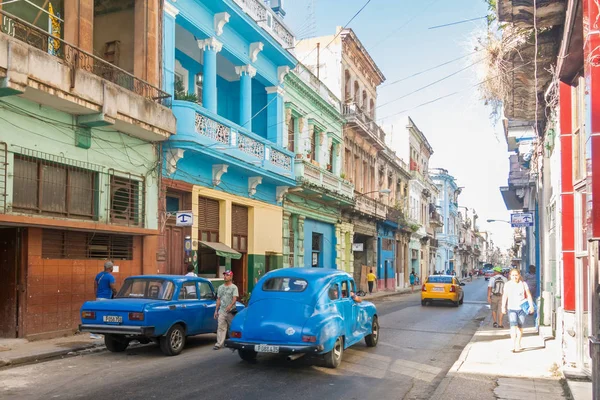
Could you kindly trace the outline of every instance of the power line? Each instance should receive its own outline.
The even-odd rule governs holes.
[[[487,16],[482,16],[484,17],[479,17],[455,22],[431,27],[427,28],[430,30],[444,27],[451,26],[464,23],[478,20],[483,19],[487,19]]]

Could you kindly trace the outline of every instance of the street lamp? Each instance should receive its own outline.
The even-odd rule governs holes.
[[[511,222],[506,220],[501,220],[491,219],[487,219],[488,224],[489,223],[496,222],[502,222],[506,223],[511,224]]]

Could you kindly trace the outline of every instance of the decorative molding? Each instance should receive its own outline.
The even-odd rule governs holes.
[[[212,172],[213,184],[214,186],[218,186],[221,182],[222,175],[226,173],[228,170],[228,164],[216,164],[212,166]]]
[[[286,76],[290,71],[290,67],[288,66],[279,66],[277,70],[277,74],[279,82],[281,85],[283,83]]]
[[[262,51],[264,48],[264,43],[260,42],[252,42],[254,43],[250,43],[249,50],[249,56],[252,62],[256,62],[257,61],[258,53]]]
[[[179,10],[172,4],[169,2],[165,0],[164,3],[164,12],[170,16],[174,18],[179,14]]]
[[[334,107],[326,101],[303,81],[299,76],[294,73],[291,73],[286,76],[285,83],[287,88],[295,89],[298,93],[314,104],[318,110],[327,114],[338,123],[340,124],[340,132],[342,129],[341,125],[346,123],[346,121],[339,110]]]
[[[285,90],[282,87],[278,86],[274,86],[270,87],[266,87],[266,90],[267,94],[277,94],[282,96],[285,94]]]
[[[257,190],[257,186],[262,183],[263,178],[259,176],[254,176],[256,177],[249,177],[248,180],[248,192],[249,196],[253,196],[255,195]]]
[[[276,189],[276,201],[278,202],[282,202],[283,200],[284,195],[288,192],[289,186],[277,186]]]
[[[251,77],[251,78],[255,77],[255,76],[257,72],[256,68],[250,65],[245,65],[243,66],[236,66],[235,69],[236,74],[240,76],[241,78],[242,74],[245,74]]]
[[[182,158],[183,158],[185,150],[181,149],[170,149],[167,151],[166,158],[166,167],[168,174],[172,174],[176,172],[177,166],[178,161]]]
[[[223,28],[225,24],[229,22],[230,18],[230,14],[226,12],[222,12],[220,13],[216,13],[214,17],[214,27],[216,35],[219,36],[223,33]]]
[[[222,49],[223,44],[215,38],[213,37],[203,40],[197,40],[198,47],[202,50],[205,51],[208,49],[212,50],[216,52],[220,52]]]

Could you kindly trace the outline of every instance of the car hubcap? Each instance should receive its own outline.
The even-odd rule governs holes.
[[[378,325],[376,321],[373,325],[373,330],[372,335],[373,333],[373,338],[374,338],[376,342],[378,338]]]
[[[171,348],[175,350],[178,350],[181,346],[183,338],[181,331],[177,330],[174,330],[171,336]]]
[[[341,355],[342,350],[341,349],[341,342],[338,338],[334,347],[334,355],[337,360]]]

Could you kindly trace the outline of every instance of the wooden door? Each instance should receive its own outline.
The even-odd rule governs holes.
[[[165,229],[166,234],[167,252],[167,271],[164,271],[169,274],[184,275],[186,270],[184,263],[184,235],[183,228],[174,226],[167,225]]]
[[[0,229],[0,337],[5,338],[13,338],[17,337],[17,270],[19,265],[18,260],[19,248],[18,250],[17,229],[11,228],[7,229]]]

